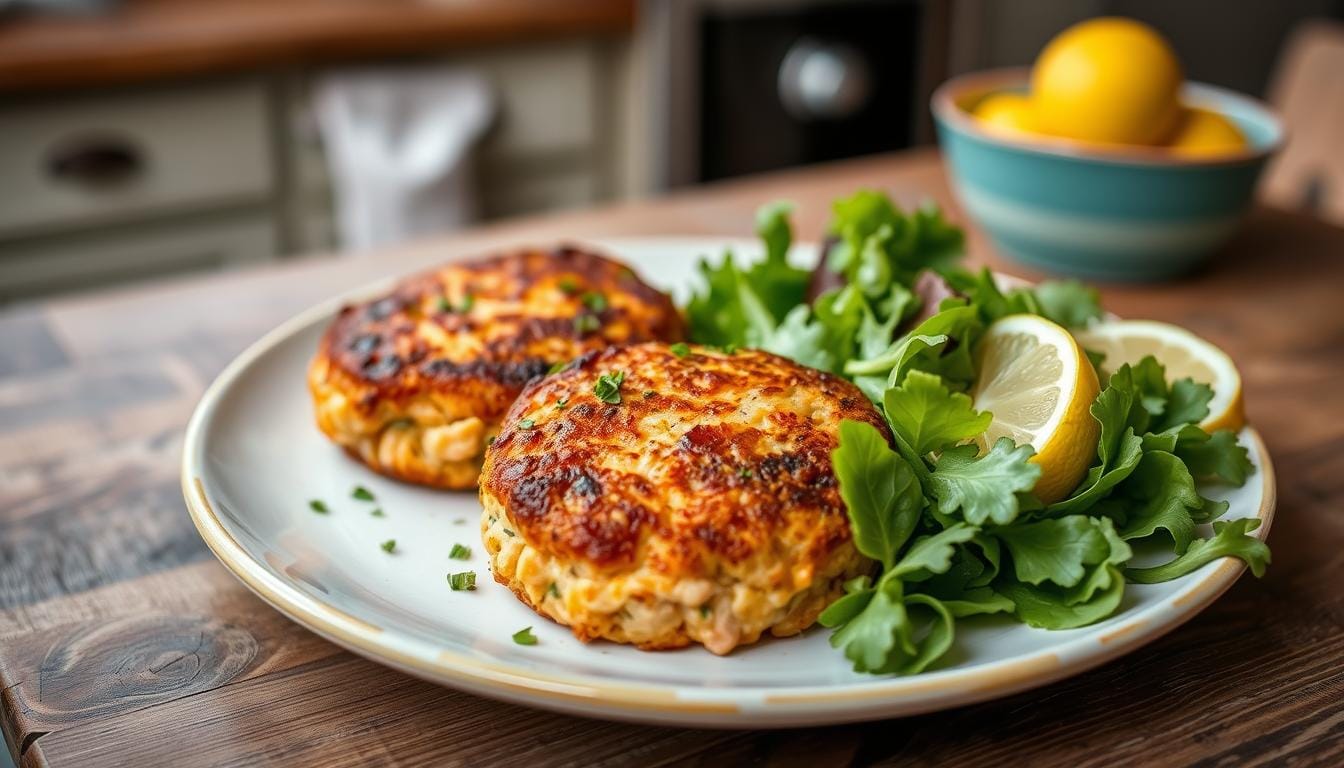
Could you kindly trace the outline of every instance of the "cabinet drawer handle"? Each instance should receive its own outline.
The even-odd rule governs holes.
[[[95,188],[102,188],[123,185],[144,172],[145,164],[143,153],[133,141],[125,137],[109,135],[90,135],[67,140],[53,149],[47,158],[47,171],[55,180]]]

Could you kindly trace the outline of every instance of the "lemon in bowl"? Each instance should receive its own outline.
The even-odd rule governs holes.
[[[990,95],[975,106],[974,115],[987,130],[1010,135],[1029,135],[1037,130],[1033,107],[1029,98],[1023,94],[1009,92]]]
[[[1183,110],[1181,118],[1175,130],[1163,144],[1176,153],[1191,157],[1216,157],[1239,153],[1246,149],[1247,143],[1242,131],[1230,120],[1217,112],[1196,107]]]
[[[1044,133],[1091,143],[1137,145],[1158,143],[1174,129],[1182,114],[1179,96],[1183,78],[1180,62],[1169,44],[1151,27],[1125,18],[1098,18],[1076,24],[1053,38],[1039,55],[1031,73],[1031,97],[1036,127]]]
[[[1147,281],[1165,279],[1190,271],[1203,262],[1234,233],[1243,213],[1250,205],[1257,179],[1268,159],[1282,142],[1283,126],[1268,106],[1229,90],[1188,82],[1180,89],[1179,104],[1219,116],[1235,127],[1245,142],[1241,148],[1208,152],[1188,151],[1184,144],[1135,146],[1083,141],[1035,132],[994,130],[975,116],[981,103],[1001,94],[1017,94],[1037,108],[1035,93],[1028,97],[1030,74],[1025,68],[968,74],[947,82],[935,92],[931,102],[939,139],[954,191],[965,210],[1004,254],[1039,270],[1110,281]]]

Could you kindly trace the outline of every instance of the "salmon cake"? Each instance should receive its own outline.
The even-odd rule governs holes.
[[[583,249],[566,246],[552,250],[530,249],[450,264],[406,279],[376,300],[343,308],[324,335],[307,374],[318,426],[329,438],[376,471],[406,481],[447,489],[470,489],[477,483],[485,447],[499,429],[499,422],[526,384],[557,365],[611,345],[681,339],[684,324],[670,298],[646,284],[627,265]]]
[[[481,478],[482,534],[494,578],[537,612],[567,626],[584,642],[600,638],[653,650],[699,643],[717,655],[756,641],[765,633],[786,637],[804,631],[843,590],[844,581],[870,571],[873,563],[856,551],[831,461],[842,419],[868,422],[890,437],[887,425],[872,403],[851,382],[762,351],[728,353],[707,347],[650,343],[598,352],[529,385],[515,402],[487,453]]]

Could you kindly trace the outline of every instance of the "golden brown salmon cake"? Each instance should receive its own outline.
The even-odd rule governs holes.
[[[451,489],[471,488],[477,482],[484,448],[498,429],[499,421],[526,383],[555,365],[614,344],[680,339],[683,324],[669,297],[645,284],[627,266],[579,248],[563,247],[553,250],[527,250],[453,264],[403,280],[387,295],[364,304],[344,307],[324,336],[307,375],[319,427],[330,438],[377,471],[407,481]]]
[[[830,460],[842,419],[864,420],[890,435],[882,417],[858,388],[840,378],[761,351],[727,353],[696,346],[685,348],[652,343],[607,350],[580,359],[573,367],[532,383],[513,405],[487,455],[481,478],[482,534],[495,578],[541,614],[570,627],[582,641],[602,638],[650,649],[678,648],[697,641],[718,655],[759,639],[765,631],[782,637],[802,632],[841,591],[844,581],[869,570],[872,563],[856,551]]]

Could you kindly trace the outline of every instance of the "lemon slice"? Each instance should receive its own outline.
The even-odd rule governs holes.
[[[1096,455],[1099,426],[1088,410],[1100,391],[1096,373],[1072,335],[1061,326],[1035,315],[1012,315],[992,323],[976,348],[978,379],[972,393],[975,409],[991,411],[994,419],[980,441],[983,450],[1005,435],[1019,444],[1032,444],[1037,454],[1031,459],[1043,470],[1033,493],[1046,504],[1063,499],[1080,483]]]
[[[1151,355],[1164,365],[1168,382],[1186,378],[1209,385],[1213,391],[1209,415],[1199,425],[1207,431],[1222,429],[1239,430],[1245,423],[1244,408],[1240,375],[1231,359],[1219,348],[1180,327],[1155,321],[1113,321],[1093,325],[1077,333],[1078,340],[1085,348],[1105,354],[1103,368],[1113,371],[1125,363],[1138,363],[1144,356]]]

